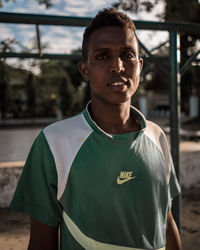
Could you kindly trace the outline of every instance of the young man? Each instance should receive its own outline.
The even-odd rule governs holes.
[[[144,249],[175,250],[181,250],[180,237],[171,213],[171,200],[180,190],[174,171],[165,136],[160,128],[152,122],[146,121],[143,115],[131,105],[131,99],[138,87],[143,62],[139,55],[139,47],[134,24],[127,16],[112,9],[105,9],[97,14],[90,25],[85,30],[82,49],[83,59],[79,64],[79,69],[85,80],[89,82],[91,91],[91,101],[83,112],[74,117],[50,125],[41,132],[35,141],[30,152],[11,205],[12,208],[28,213],[31,217],[31,228],[29,250],[53,250],[58,249],[58,240],[61,249],[66,250],[86,249],[91,250],[140,250]],[[58,238],[58,228],[60,233]]]

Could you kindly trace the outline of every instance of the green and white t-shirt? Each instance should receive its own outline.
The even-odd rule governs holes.
[[[171,207],[171,200],[180,190],[174,171],[173,165],[165,136],[160,128],[152,122],[146,120],[139,111],[131,106],[131,111],[140,123],[141,130],[125,134],[117,134],[113,135],[105,133],[102,129],[97,126],[90,116],[87,108],[79,115],[53,124],[45,128],[36,139],[29,154],[14,196],[11,204],[11,208],[22,211],[45,224],[60,227],[60,249],[78,250],[80,249],[99,250],[160,249],[165,249],[166,239],[166,221],[167,213]]]

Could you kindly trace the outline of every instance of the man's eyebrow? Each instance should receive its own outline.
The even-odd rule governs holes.
[[[135,52],[135,49],[129,46],[125,47],[121,49],[126,51],[127,50],[129,50]]]
[[[93,50],[93,53],[104,52],[104,51],[108,51],[113,50],[111,48],[103,47],[99,48],[95,48],[97,49]],[[122,46],[121,51],[123,51],[129,50],[135,52],[135,49],[130,46],[125,46],[127,47],[123,47]]]
[[[98,48],[94,50],[93,49],[93,53],[104,52],[105,51],[109,51],[111,49],[104,47],[106,48]]]

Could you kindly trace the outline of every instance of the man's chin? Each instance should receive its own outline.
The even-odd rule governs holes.
[[[109,103],[115,105],[119,105],[130,104],[130,98],[123,98],[119,99],[111,99],[110,98]]]

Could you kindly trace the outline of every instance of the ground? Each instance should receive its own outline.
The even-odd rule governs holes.
[[[182,210],[181,229],[183,246],[183,250],[199,250],[200,248],[200,189],[189,189],[182,191]],[[23,250],[27,249],[27,246],[29,238],[29,216],[4,208],[0,208],[0,244],[2,250]]]

